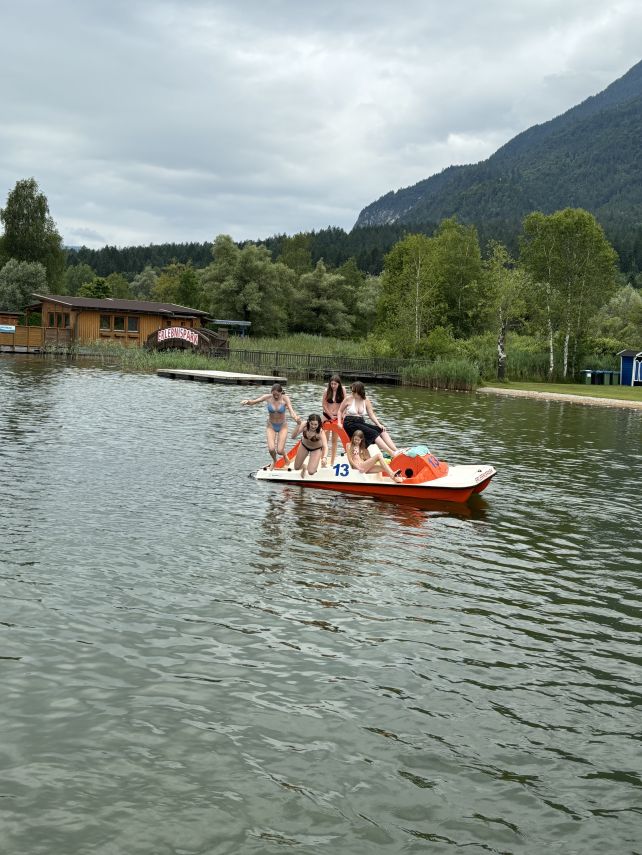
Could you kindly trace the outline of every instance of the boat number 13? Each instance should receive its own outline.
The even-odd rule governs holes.
[[[345,462],[340,464],[334,464],[333,468],[336,477],[344,477],[348,476],[349,472],[349,466]]]

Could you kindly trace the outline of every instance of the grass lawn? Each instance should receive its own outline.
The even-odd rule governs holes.
[[[489,382],[482,385],[500,389],[531,391],[537,392],[562,394],[601,398],[642,402],[642,386],[633,387],[617,385],[611,386],[580,384],[512,381],[508,382]]]

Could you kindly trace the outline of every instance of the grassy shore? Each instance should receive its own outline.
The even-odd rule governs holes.
[[[611,386],[581,384],[508,381],[509,382],[484,383],[484,387],[508,391],[514,390],[547,394],[558,394],[615,400],[633,401],[642,403],[642,387],[634,387],[617,385]]]

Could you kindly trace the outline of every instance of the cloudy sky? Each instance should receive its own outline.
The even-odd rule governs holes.
[[[521,130],[547,120],[601,90],[642,58],[642,4],[637,0],[417,0],[325,0],[313,3],[302,0],[152,0],[0,0],[0,207],[17,180],[34,176],[49,200],[50,211],[67,245],[103,246],[210,240],[221,232],[237,240],[337,226],[350,230],[361,208],[389,190],[416,183],[449,165],[481,161]]]

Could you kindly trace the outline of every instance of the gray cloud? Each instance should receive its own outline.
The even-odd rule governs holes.
[[[480,4],[410,0],[397,4],[329,1],[315,6],[292,0],[230,2],[115,2],[104,4],[26,0],[3,11],[2,92],[3,123],[0,127],[0,200],[19,179],[33,175],[39,182],[66,243],[92,245],[207,240],[224,231],[239,239],[338,225],[349,229],[361,207],[389,190],[414,183],[452,164],[480,161],[521,130],[560,113],[604,87],[638,61],[642,11],[634,0],[622,0],[605,8],[601,0],[541,0],[540,4],[495,0]]]

